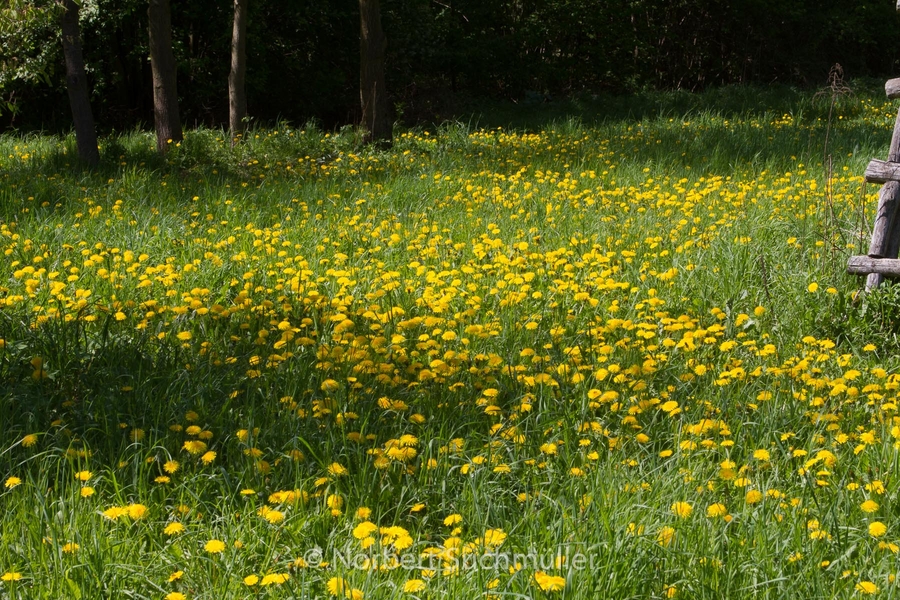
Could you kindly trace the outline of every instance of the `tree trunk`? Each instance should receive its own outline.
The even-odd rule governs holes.
[[[62,0],[61,3],[64,10],[61,23],[63,48],[66,65],[66,81],[75,130],[78,155],[81,160],[94,167],[99,161],[99,153],[94,121],[90,104],[80,36],[79,19],[79,5],[73,0]]]
[[[389,114],[389,104],[385,87],[384,66],[386,39],[382,31],[379,0],[359,0],[360,14],[360,94],[362,113],[362,126],[366,132],[365,141],[378,143],[384,145],[390,145],[392,138],[392,125]]]
[[[149,45],[152,71],[153,89],[154,117],[158,152],[166,153],[169,141],[176,142],[183,139],[177,99],[176,76],[176,64],[172,49],[170,8],[169,0],[149,0]]]
[[[234,0],[234,12],[231,51],[231,66],[228,81],[229,111],[229,126],[233,142],[237,135],[243,133],[246,127],[245,119],[247,115],[245,84],[246,58],[247,0]]]

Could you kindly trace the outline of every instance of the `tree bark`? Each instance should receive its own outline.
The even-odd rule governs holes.
[[[246,126],[245,119],[247,115],[245,83],[246,61],[247,0],[234,0],[234,11],[231,50],[231,64],[228,82],[229,110],[229,125],[233,144],[237,135],[244,133]]]
[[[176,74],[176,64],[172,49],[170,5],[168,0],[149,0],[149,41],[153,86],[154,118],[158,152],[165,153],[168,149],[169,141],[177,142],[183,139],[177,99]]]
[[[385,87],[384,66],[386,39],[382,30],[379,0],[359,0],[360,12],[360,94],[362,113],[362,126],[365,131],[365,141],[389,146],[392,139],[392,123],[390,119],[388,98]]]
[[[79,18],[79,6],[72,0],[60,0],[63,9],[61,25],[63,50],[66,64],[66,84],[75,130],[77,148],[79,159],[93,167],[100,161],[95,125],[90,103],[80,35]]]

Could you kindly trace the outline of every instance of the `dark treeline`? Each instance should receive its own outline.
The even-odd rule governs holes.
[[[830,66],[840,62],[847,77],[898,75],[900,21],[890,0],[381,0],[381,19],[387,40],[385,69],[394,117],[410,121],[435,118],[448,113],[461,98],[486,97],[532,102],[586,92],[622,93],[644,89],[697,89],[724,84],[777,82],[810,86],[824,85]],[[360,122],[360,19],[358,3],[345,0],[249,0],[248,5],[246,86],[249,117],[263,122],[283,118],[298,124],[314,118],[327,127]],[[83,52],[96,124],[102,131],[152,124],[153,95],[148,44],[147,0],[84,0],[80,3]],[[170,4],[179,101],[184,126],[228,124],[228,84],[233,12],[232,1],[176,0]],[[16,112],[0,114],[0,127],[70,129],[71,115],[66,97],[66,71],[58,28],[35,26],[19,43],[21,58],[0,63],[0,93],[15,104]],[[28,77],[28,60],[45,65],[42,77]]]

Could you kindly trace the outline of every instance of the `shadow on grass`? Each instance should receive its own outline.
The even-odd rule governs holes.
[[[692,118],[712,113],[725,118],[753,119],[765,116],[802,113],[809,120],[827,119],[831,108],[832,94],[828,88],[809,90],[778,84],[767,86],[735,85],[712,88],[699,93],[684,91],[644,91],[630,94],[586,93],[558,99],[533,93],[516,102],[459,96],[446,100],[446,106],[436,108],[430,122],[457,121],[476,127],[491,128],[499,127],[538,132],[557,122],[576,119],[589,126],[622,121],[636,122],[664,118]],[[848,119],[861,113],[863,99],[884,100],[883,81],[860,79],[849,83],[850,92],[834,95],[836,113]]]
[[[152,438],[160,437],[189,411],[202,413],[205,427],[214,427],[219,433],[236,430],[252,420],[252,412],[277,407],[280,394],[305,394],[315,357],[299,354],[278,374],[262,383],[247,376],[248,360],[254,349],[252,343],[233,347],[234,362],[205,360],[195,347],[185,351],[179,342],[160,341],[155,335],[117,326],[112,316],[98,323],[52,321],[34,329],[8,315],[0,315],[0,339],[15,340],[0,348],[0,449],[10,447],[26,432],[60,430],[73,443],[107,453],[112,461],[130,441],[127,433],[138,428]]]
[[[284,123],[276,123],[272,129],[248,131],[245,141],[232,146],[226,132],[215,129],[187,130],[184,141],[172,145],[166,156],[157,153],[153,133],[140,131],[113,135],[100,140],[101,163],[92,168],[78,161],[74,134],[61,138],[34,134],[20,137],[0,136],[0,179],[4,186],[0,193],[0,218],[13,215],[30,196],[39,204],[46,202],[53,206],[75,196],[106,191],[112,184],[126,182],[158,186],[161,181],[167,180],[187,188],[230,185],[237,186],[261,181],[260,175],[272,176],[268,168],[276,163],[295,164],[295,174],[303,176],[303,158],[315,166],[341,151],[352,151],[357,145],[353,135],[327,136],[328,143],[321,143],[324,134],[312,124],[298,130]],[[133,199],[147,201],[152,192]]]

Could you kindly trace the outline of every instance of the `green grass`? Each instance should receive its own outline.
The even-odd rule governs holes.
[[[195,130],[161,159],[149,133],[135,132],[103,140],[103,165],[91,172],[76,165],[72,138],[0,136],[0,457],[0,597],[267,598],[366,597],[746,598],[896,596],[898,426],[896,338],[900,304],[893,286],[858,300],[861,281],[843,273],[847,255],[865,251],[877,190],[860,179],[869,158],[885,156],[896,109],[861,84],[854,95],[834,98],[779,89],[728,88],[701,95],[649,95],[549,107],[550,121],[532,108],[462,121],[399,133],[389,152],[363,148],[352,129],[331,133],[284,124],[251,132],[233,149],[219,130]]]

